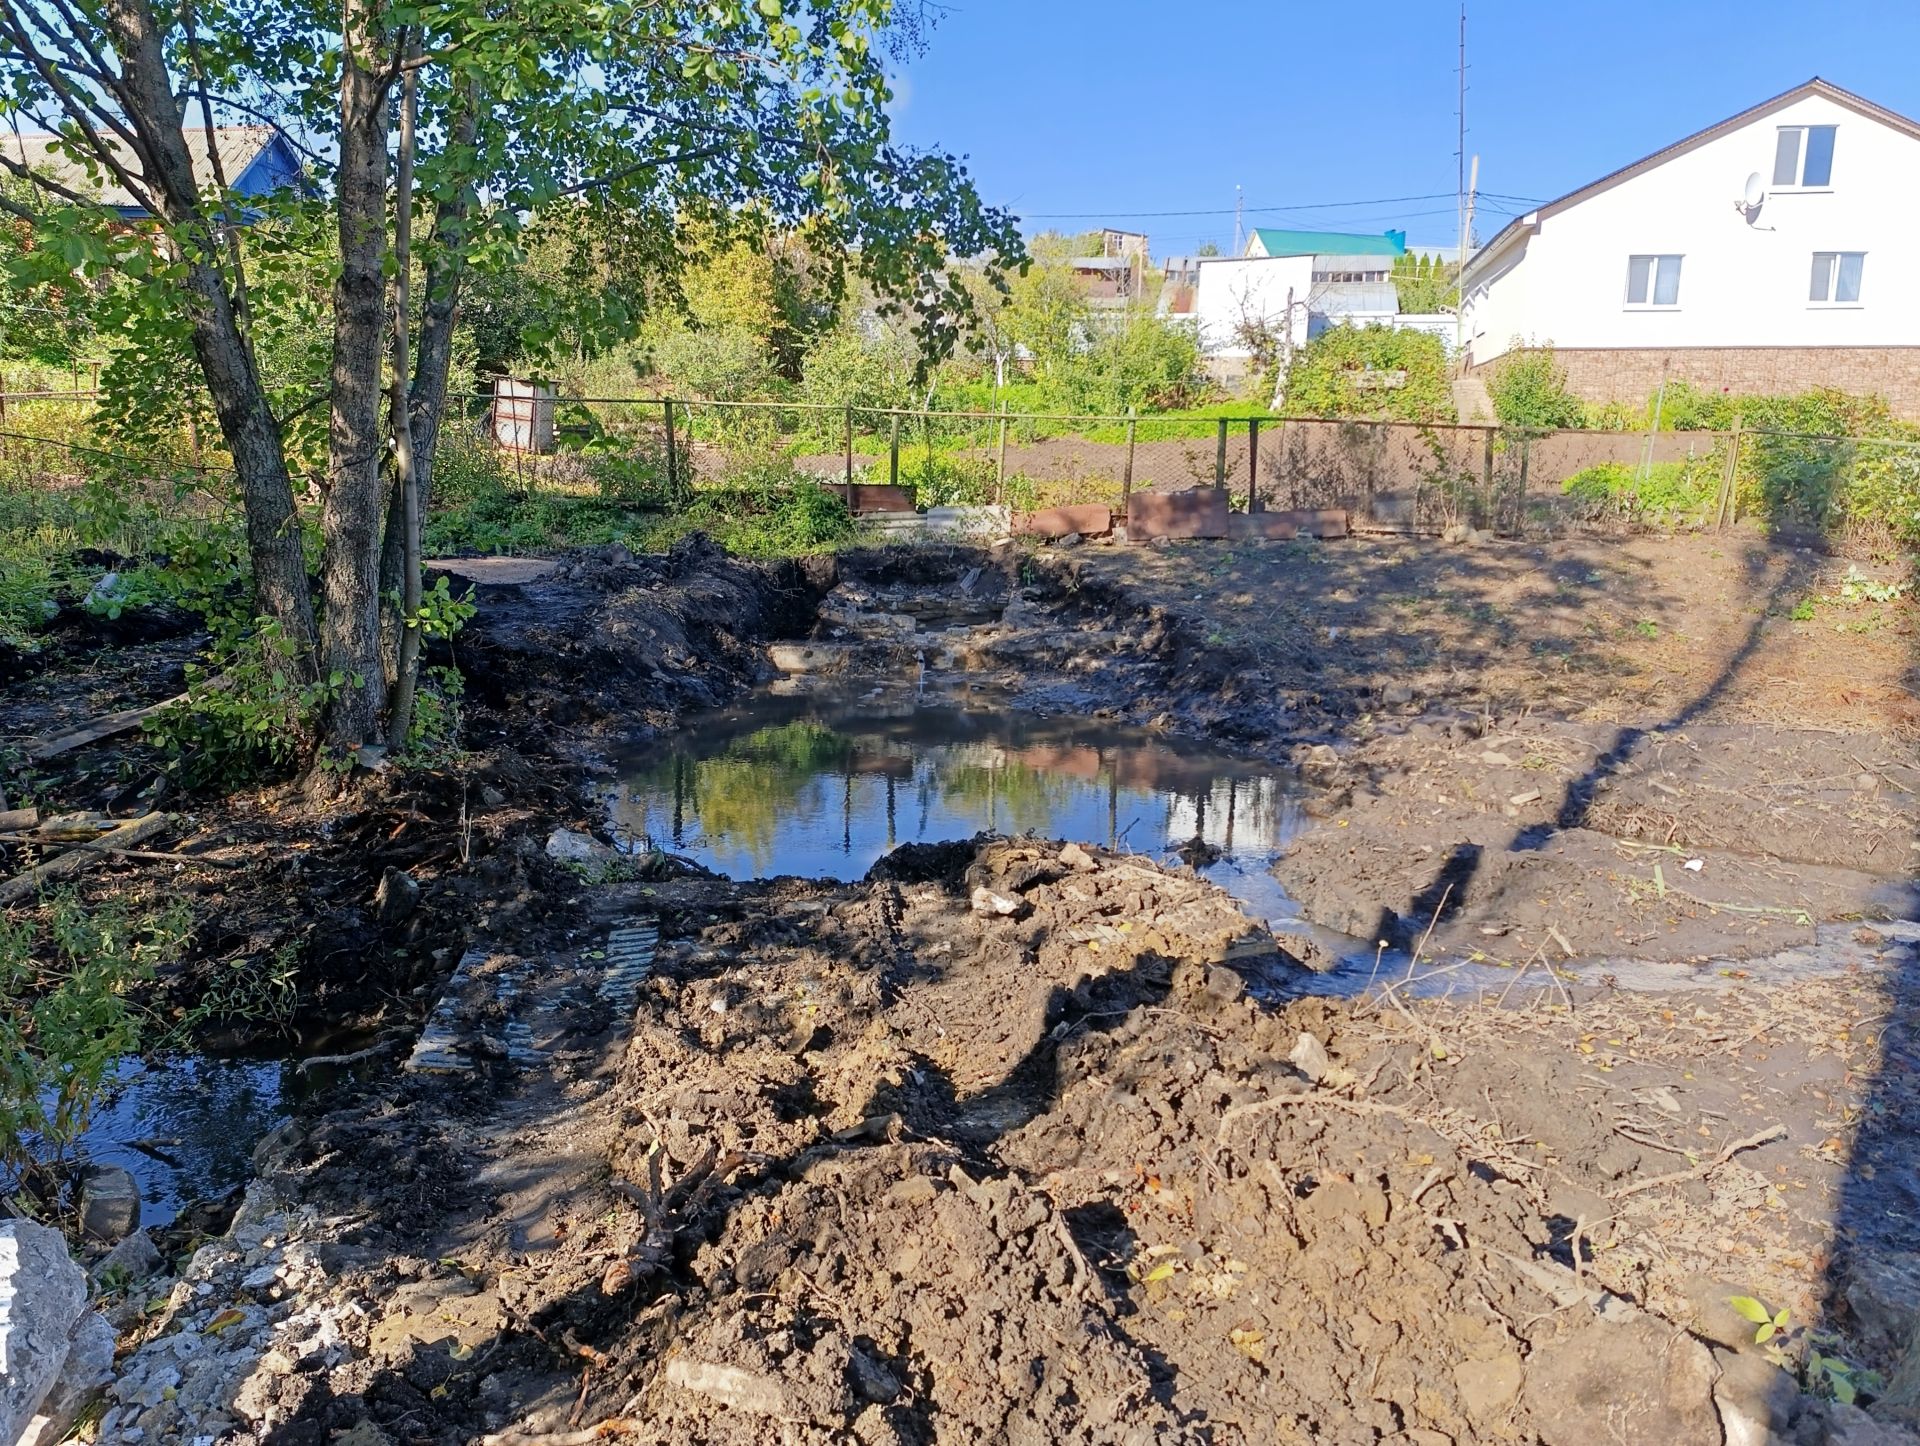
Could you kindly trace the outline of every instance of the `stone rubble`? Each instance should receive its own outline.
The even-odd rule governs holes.
[[[285,1377],[324,1371],[343,1360],[356,1325],[364,1333],[368,1304],[336,1289],[326,1250],[349,1221],[324,1219],[314,1208],[290,1206],[263,1180],[254,1181],[228,1235],[203,1245],[167,1289],[154,1332],[125,1359],[111,1388],[97,1439],[134,1446],[253,1446],[292,1413],[282,1402]]]

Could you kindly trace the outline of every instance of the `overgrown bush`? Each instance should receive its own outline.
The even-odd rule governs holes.
[[[1619,462],[1608,462],[1589,467],[1565,480],[1562,490],[1586,519],[1670,525],[1704,521],[1718,497],[1722,471],[1722,454],[1717,450],[1704,456],[1677,461],[1657,462],[1645,468]]]
[[[1173,325],[1154,317],[1139,315],[1097,330],[1088,345],[1068,356],[1058,369],[1059,384],[1071,411],[1114,416],[1133,406],[1144,410],[1175,409],[1192,405],[1204,393],[1197,339],[1192,329]]]
[[[1725,431],[1731,429],[1743,401],[1723,392],[1712,392],[1697,388],[1683,380],[1669,382],[1663,393],[1656,392],[1648,401],[1645,414],[1630,425],[1637,427],[1652,426],[1657,410],[1660,429],[1670,431]]]
[[[0,645],[22,652],[36,651],[40,645],[36,635],[58,614],[53,569],[44,557],[10,549],[0,556]]]
[[[851,538],[855,526],[843,496],[785,465],[776,464],[736,474],[724,487],[701,490],[680,519],[685,530],[706,530],[731,552],[741,556],[772,557],[818,552]]]
[[[981,505],[994,502],[997,482],[997,463],[992,459],[973,455],[933,453],[909,466],[903,458],[901,479],[914,485],[916,504],[923,508],[960,505]]]
[[[1852,480],[1844,495],[1845,518],[1852,527],[1868,534],[1883,533],[1890,544],[1920,548],[1920,423],[1887,423],[1876,429],[1876,438],[1862,441],[1854,450]]]
[[[1304,416],[1430,422],[1454,420],[1455,413],[1451,392],[1451,369],[1441,337],[1377,324],[1364,327],[1332,326],[1307,343],[1295,358],[1286,378],[1286,412]]]
[[[508,475],[498,449],[472,427],[449,425],[442,433],[434,455],[431,504],[433,508],[456,507],[482,498],[504,494],[508,488]]]
[[[1517,337],[1512,348],[1496,365],[1487,380],[1487,389],[1498,420],[1503,426],[1542,431],[1580,428],[1585,420],[1585,405],[1567,389],[1565,369],[1558,364],[1551,346],[1528,347]]]

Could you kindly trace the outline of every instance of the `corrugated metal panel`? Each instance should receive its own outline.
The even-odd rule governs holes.
[[[1392,314],[1398,311],[1397,290],[1391,282],[1377,283],[1324,283],[1315,285],[1310,303],[1311,311],[1330,316],[1348,315],[1359,313]]]

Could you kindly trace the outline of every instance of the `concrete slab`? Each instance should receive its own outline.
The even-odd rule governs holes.
[[[926,528],[931,534],[980,538],[1005,536],[1010,531],[1011,519],[1007,507],[994,505],[957,505],[930,508],[925,515]]]
[[[1265,515],[1290,519],[1299,533],[1323,539],[1345,538],[1350,533],[1350,515],[1345,509],[1299,509]]]
[[[1168,493],[1135,493],[1129,499],[1127,529],[1130,542],[1142,542],[1157,538],[1202,539],[1225,539],[1228,535],[1228,499],[1225,491],[1215,488],[1200,488]]]
[[[1103,537],[1113,530],[1113,512],[1104,504],[1076,504],[1043,509],[1014,516],[1013,529],[1017,535],[1039,537],[1052,540],[1076,533],[1084,537]]]

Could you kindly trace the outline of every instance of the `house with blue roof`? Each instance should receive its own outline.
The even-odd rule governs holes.
[[[299,152],[276,126],[231,126],[186,129],[185,136],[192,159],[195,180],[204,194],[217,191],[219,175],[239,197],[265,197],[282,190],[307,188],[308,182]],[[0,153],[44,175],[72,192],[93,196],[128,220],[144,218],[149,214],[134,195],[110,175],[102,174],[97,181],[89,171],[56,148],[57,137],[42,131],[0,135]],[[123,166],[138,175],[139,161],[121,144]],[[258,214],[243,210],[239,218],[244,223],[256,219]]]

